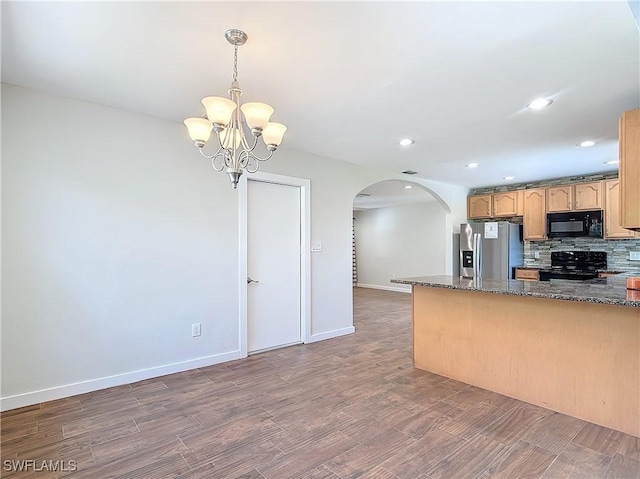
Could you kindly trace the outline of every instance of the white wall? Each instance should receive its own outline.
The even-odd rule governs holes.
[[[2,250],[2,398],[204,358],[212,362],[238,350],[237,249],[238,217],[234,193],[224,175],[212,175],[206,162],[192,161],[194,152],[182,135],[178,124],[14,87],[2,85]],[[190,323],[202,322],[202,338],[191,339]]]
[[[239,355],[238,197],[225,174],[214,172],[189,141],[181,124],[2,84],[2,371],[1,394],[3,410],[235,358]],[[400,176],[282,148],[263,166],[264,171],[311,179],[311,240],[323,242],[323,252],[312,254],[311,327],[314,340],[352,331],[351,242],[352,202],[358,192],[370,184]],[[467,190],[425,181],[446,203],[463,205]],[[202,337],[191,339],[190,324],[202,322]],[[447,220],[467,213],[455,205]]]
[[[355,216],[356,257],[359,286],[411,292],[411,286],[391,283],[391,277],[408,277],[445,274],[448,259],[446,251],[445,224],[445,212],[441,205],[433,201],[399,206],[364,210],[354,212]]]

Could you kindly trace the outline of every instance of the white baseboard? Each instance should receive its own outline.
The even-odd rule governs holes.
[[[9,396],[0,398],[0,410],[4,411],[85,393],[148,379],[216,364],[241,358],[240,350],[203,357],[182,362],[100,378]]]
[[[352,326],[335,330],[328,331],[323,333],[313,334],[308,339],[307,343],[311,343],[319,341],[333,338],[345,335],[354,333],[356,328]]]
[[[375,289],[390,291],[407,293],[411,293],[411,285],[406,285],[405,287],[399,286],[398,287],[390,286],[373,285],[369,284],[357,283],[356,287]]]

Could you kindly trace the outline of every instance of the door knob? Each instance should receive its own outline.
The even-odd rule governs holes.
[[[250,277],[248,275],[247,280],[247,284],[255,283],[259,283],[259,281],[258,280],[254,280]]]

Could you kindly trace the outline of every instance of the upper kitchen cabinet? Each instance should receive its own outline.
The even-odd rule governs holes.
[[[602,184],[601,180],[596,182],[576,184],[573,186],[574,190],[574,201],[573,210],[594,210],[603,209],[603,199]]]
[[[492,195],[493,197],[492,203],[493,207],[493,217],[502,217],[523,216],[523,190],[517,190],[501,193],[496,193]]]
[[[604,206],[605,220],[605,226],[604,237],[608,239],[629,238],[633,238],[637,235],[632,230],[626,229],[620,226],[620,183],[618,179],[611,179],[603,182],[604,186],[604,196],[605,202]]]
[[[640,231],[640,108],[622,113],[619,123],[619,155],[620,203],[620,216],[621,226],[625,228]]]
[[[572,209],[573,201],[573,187],[570,185],[560,185],[562,186],[547,187],[546,192],[547,212],[556,212],[569,211]]]
[[[487,218],[492,217],[493,212],[492,205],[492,194],[487,194],[485,195],[481,195],[469,196],[467,199],[467,216],[469,219],[476,218]]]
[[[581,183],[572,185],[565,185],[550,187],[547,188],[547,212],[557,212],[581,210],[597,210],[603,208],[602,194],[602,182]]]
[[[524,202],[524,213],[523,218],[524,240],[542,240],[546,239],[546,199],[545,188],[537,188],[535,189],[526,189],[523,194]]]

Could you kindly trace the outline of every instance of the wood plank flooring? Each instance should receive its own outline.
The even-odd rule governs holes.
[[[5,412],[1,415],[2,478],[144,478],[349,479],[358,477],[371,479],[538,478],[595,478],[640,479],[640,439],[413,368],[411,360],[411,298],[409,294],[355,288],[354,293],[355,334],[318,343],[290,347],[231,362]],[[8,470],[26,460],[34,461],[26,472]]]

